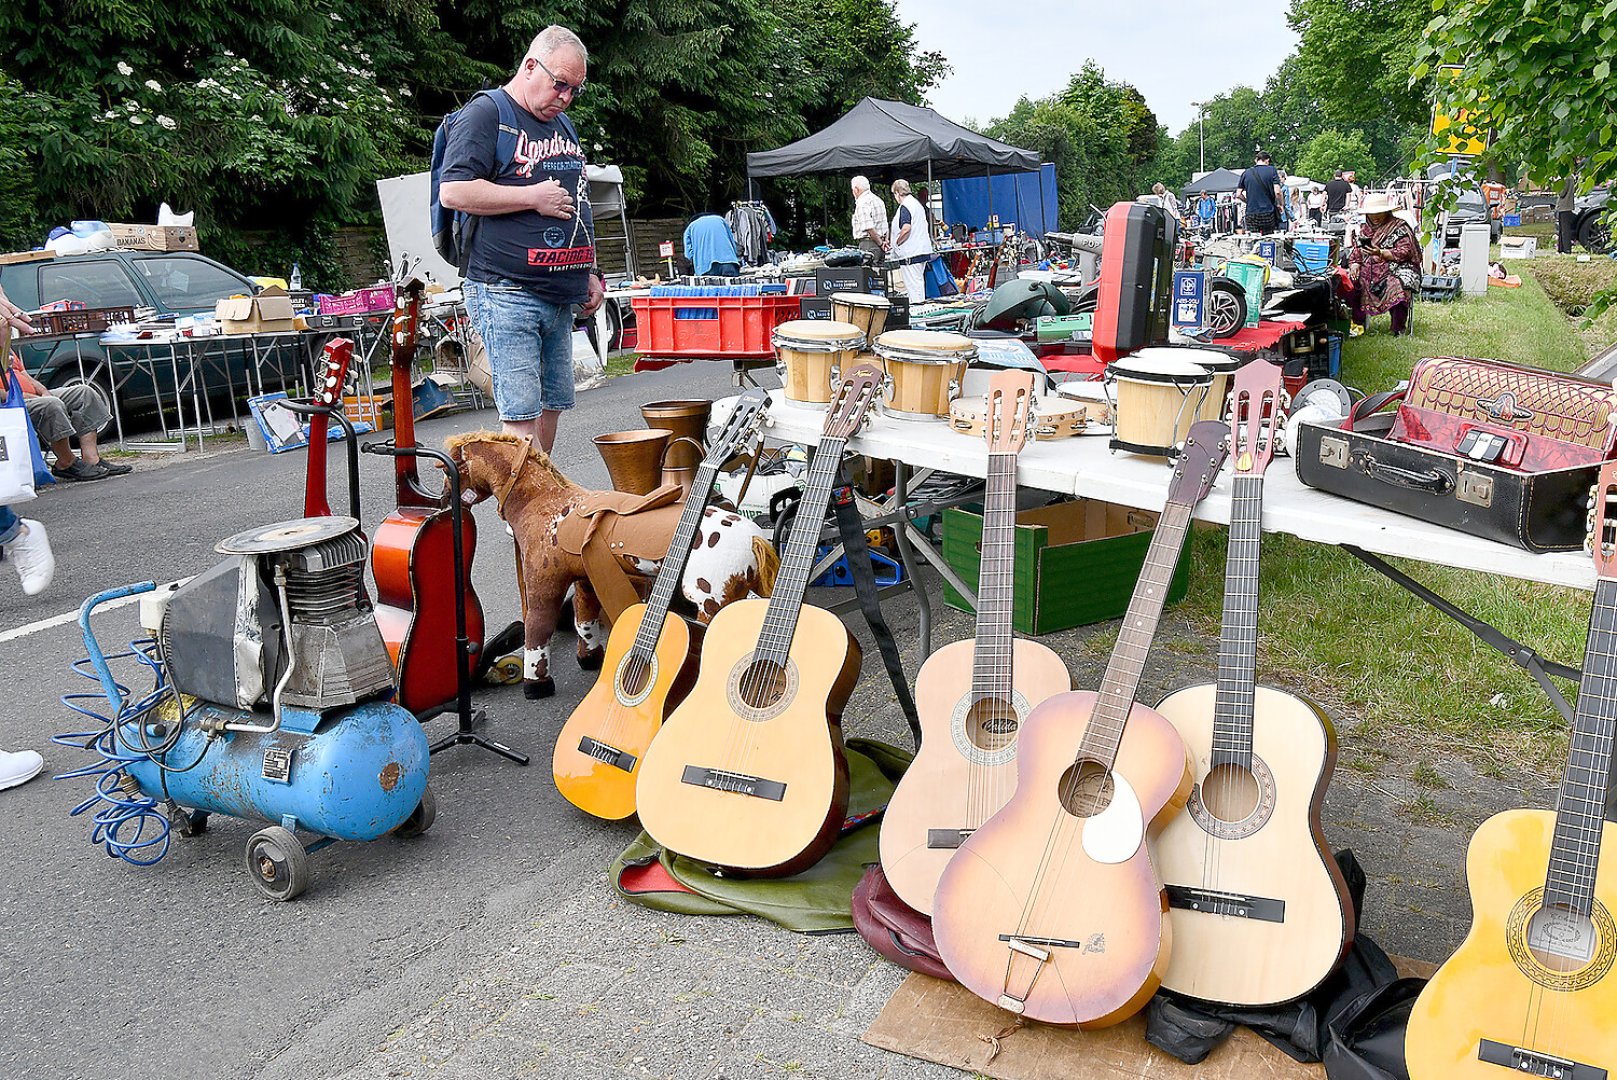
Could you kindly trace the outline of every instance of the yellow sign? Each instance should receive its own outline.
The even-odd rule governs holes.
[[[1475,129],[1469,122],[1469,113],[1463,110],[1453,117],[1445,113],[1434,103],[1431,130],[1433,136],[1446,139],[1440,146],[1440,152],[1447,155],[1459,155],[1478,156],[1486,150],[1487,143],[1486,134]],[[1439,69],[1440,76],[1452,79],[1457,78],[1462,69],[1458,66],[1445,66]]]

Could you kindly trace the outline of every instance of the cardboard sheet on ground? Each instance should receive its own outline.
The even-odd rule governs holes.
[[[1094,1031],[1075,1031],[1035,1024],[1013,1029],[1014,1016],[987,1003],[959,985],[912,973],[897,989],[862,1038],[869,1045],[1002,1080],[1113,1080],[1144,1077],[1153,1080],[1324,1080],[1323,1065],[1298,1063],[1248,1029],[1238,1026],[1230,1039],[1199,1065],[1188,1066],[1146,1042],[1144,1011],[1120,1025]],[[1393,956],[1400,976],[1430,976],[1436,966]]]

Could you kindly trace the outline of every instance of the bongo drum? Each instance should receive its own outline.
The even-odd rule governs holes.
[[[1183,357],[1188,350],[1157,347],[1115,360],[1109,367],[1108,378],[1115,382],[1115,431],[1109,447],[1147,456],[1162,457],[1174,456],[1192,424],[1197,420],[1211,388],[1212,374],[1203,366]]]
[[[795,320],[782,323],[773,330],[771,339],[776,353],[776,368],[781,377],[785,401],[792,405],[823,408],[828,406],[839,371],[848,367],[865,347],[866,339],[857,326],[842,322],[818,320]]]
[[[867,342],[873,342],[883,333],[891,305],[885,297],[858,293],[836,293],[831,296],[832,319],[856,326],[865,336]]]
[[[1212,378],[1209,389],[1197,415],[1198,420],[1223,420],[1228,397],[1233,385],[1233,373],[1247,361],[1216,349],[1185,347],[1160,347],[1139,350],[1134,356],[1172,353],[1207,369]]]
[[[1087,410],[1085,405],[1073,400],[1049,394],[1037,393],[1032,403],[1029,433],[1035,440],[1046,441],[1068,438],[1082,433],[1087,425]],[[983,434],[986,411],[985,398],[973,396],[956,398],[949,406],[949,423],[952,430],[980,438]]]
[[[882,333],[873,346],[886,372],[884,395],[879,407],[885,415],[907,420],[943,421],[948,420],[950,404],[959,394],[959,385],[967,366],[977,355],[976,345],[966,336],[947,332],[918,330],[896,330]]]

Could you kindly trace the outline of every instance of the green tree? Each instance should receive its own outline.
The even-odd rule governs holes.
[[[1365,133],[1380,174],[1394,173],[1407,160],[1417,137],[1429,121],[1430,98],[1423,88],[1411,87],[1409,76],[1426,23],[1442,0],[1292,0],[1287,20],[1300,37],[1295,67],[1300,77],[1318,97],[1319,123],[1345,131],[1355,129]],[[1501,9],[1514,7],[1520,16],[1521,5],[1500,5]]]
[[[1367,177],[1374,175],[1376,166],[1367,143],[1362,133],[1356,130],[1344,133],[1334,128],[1326,128],[1312,138],[1296,161],[1294,171],[1303,176],[1322,182],[1330,179],[1336,170],[1352,170]]]

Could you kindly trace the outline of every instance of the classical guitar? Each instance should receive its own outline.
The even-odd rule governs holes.
[[[1002,810],[969,837],[944,870],[934,898],[933,929],[943,962],[962,984],[984,999],[1020,1016],[1053,1024],[1096,1028],[1122,1021],[1142,1007],[1156,989],[1168,958],[1170,938],[1163,894],[1144,843],[1155,822],[1183,807],[1191,786],[1183,740],[1166,720],[1134,699],[1193,511],[1218,476],[1227,448],[1224,425],[1206,420],[1193,426],[1171,476],[1168,496],[1099,691],[1058,693],[1031,711],[1018,739],[1018,787]]]
[[[1017,736],[1029,710],[1054,694],[1071,690],[1071,678],[1057,653],[1039,642],[1016,638],[1012,632],[1017,456],[1028,436],[1035,385],[1032,372],[1003,370],[992,377],[986,401],[984,433],[989,448],[975,638],[945,645],[926,660],[916,678],[915,696],[922,736],[917,754],[894,793],[882,821],[880,840],[881,867],[896,894],[919,913],[930,914],[939,876],[962,842],[1003,807],[1016,785]]]
[[[329,418],[324,412],[310,415],[304,515],[308,517],[331,516],[327,490],[327,470]],[[328,341],[323,350],[324,368],[311,404],[325,408],[341,405],[342,392],[353,351],[353,342],[347,338],[338,337]]]
[[[670,615],[670,609],[720,467],[753,439],[769,403],[768,392],[755,388],[743,393],[701,462],[648,600],[625,610],[613,624],[599,678],[563,726],[553,753],[553,773],[559,791],[574,805],[595,816],[612,820],[627,818],[635,812],[635,788],[641,761],[669,710],[682,700],[688,684],[691,632],[683,618]]]
[[[1162,981],[1164,988],[1204,1000],[1248,1006],[1277,1004],[1309,993],[1333,971],[1351,942],[1355,920],[1346,884],[1320,829],[1320,811],[1336,759],[1336,735],[1327,717],[1308,700],[1256,683],[1260,537],[1264,473],[1274,451],[1273,436],[1282,420],[1280,367],[1257,359],[1235,373],[1231,418],[1232,501],[1217,682],[1180,689],[1158,704],[1156,711],[1173,723],[1190,751],[1194,784],[1186,812],[1169,821],[1154,843],[1153,857],[1168,895],[1174,949]]]
[[[1602,846],[1617,848],[1617,825],[1603,820],[1617,734],[1617,462],[1602,466],[1594,493],[1589,540],[1597,574],[1572,738],[1556,811],[1520,809],[1499,813],[1483,823],[1470,842],[1466,867],[1474,920],[1465,941],[1422,991],[1409,1018],[1405,1044],[1411,1080],[1487,1080],[1513,1074],[1569,1080],[1609,1080],[1617,1074],[1617,867],[1601,860]]]
[[[771,598],[740,600],[722,609],[707,627],[697,681],[685,701],[673,711],[645,754],[635,796],[642,826],[661,846],[694,859],[754,875],[789,875],[814,863],[836,842],[848,801],[848,771],[841,745],[840,714],[858,676],[862,656],[856,641],[834,614],[802,602],[846,442],[859,429],[879,391],[883,373],[874,364],[861,363],[846,371],[832,398]]]
[[[396,509],[378,525],[372,544],[372,567],[377,587],[376,618],[398,673],[397,703],[423,719],[456,702],[458,694],[457,664],[476,665],[475,656],[461,655],[456,643],[454,532],[452,516],[441,493],[430,493],[422,487],[414,455],[395,456]],[[411,373],[415,355],[422,283],[414,279],[400,290],[394,311],[391,356],[395,443],[400,448],[415,448]],[[484,615],[470,578],[476,539],[475,518],[464,512],[461,517],[466,633],[468,641],[481,644],[484,634]]]

